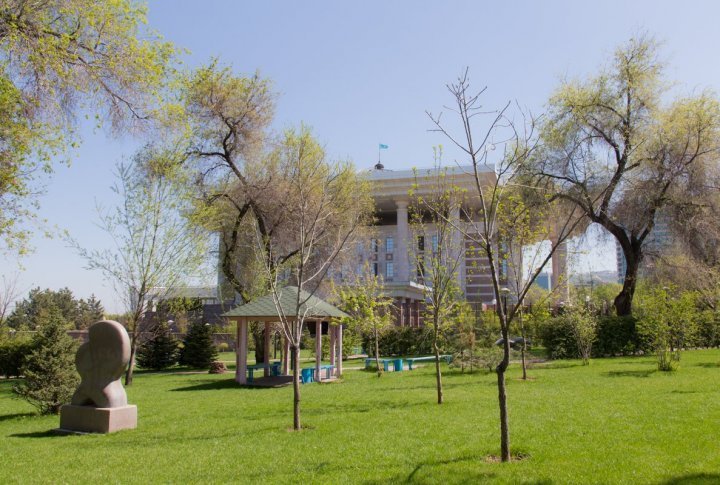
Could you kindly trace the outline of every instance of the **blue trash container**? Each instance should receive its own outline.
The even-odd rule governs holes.
[[[306,383],[310,383],[314,382],[313,373],[314,375],[314,369],[310,368],[305,368],[301,370],[301,381],[304,385]]]
[[[394,371],[398,372],[403,370],[403,359],[395,359],[394,362]]]

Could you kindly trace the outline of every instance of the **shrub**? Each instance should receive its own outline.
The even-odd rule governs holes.
[[[32,352],[33,348],[32,342],[29,340],[14,339],[5,341],[0,344],[0,375],[4,375],[6,378],[17,377],[21,376],[22,367],[27,356]]]
[[[488,348],[481,348],[476,351],[476,364],[485,368],[487,368],[488,372],[494,372],[496,368],[500,363],[503,358],[503,350],[498,347],[490,347]]]
[[[222,342],[218,344],[217,347],[218,352],[225,352],[229,351],[229,344],[226,342]]]
[[[642,346],[636,327],[637,319],[631,316],[618,317],[614,316],[608,316],[599,318],[597,330],[597,338],[593,348],[593,356],[600,356],[632,355],[641,350],[647,351],[648,349]]]
[[[159,370],[163,370],[176,364],[178,360],[178,345],[169,328],[166,324],[160,324],[156,331],[156,335],[150,340],[146,342],[138,349],[137,362],[139,366],[146,369]]]
[[[27,356],[22,371],[24,378],[23,384],[16,386],[14,391],[37,408],[43,414],[57,413],[61,405],[69,402],[79,382],[79,377],[75,369],[74,358],[77,347],[77,343],[66,334],[66,323],[57,309],[51,308],[48,312],[43,312],[38,320],[40,329],[33,340],[33,351]]]
[[[379,350],[380,356],[422,355],[433,353],[432,346],[432,329],[429,327],[407,327],[394,326],[385,329],[379,338]],[[374,346],[372,335],[368,334],[363,334],[363,346],[367,351],[370,356],[374,356]]]
[[[202,368],[209,368],[210,364],[217,358],[218,353],[212,339],[212,328],[209,324],[195,323],[190,326],[183,342],[184,346],[181,352],[180,363],[189,367]]]
[[[547,319],[539,328],[539,337],[546,349],[548,358],[553,359],[569,359],[578,358],[580,354],[575,340],[573,336],[572,326],[570,321],[562,316]]]

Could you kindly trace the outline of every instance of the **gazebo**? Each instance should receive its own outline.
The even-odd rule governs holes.
[[[248,351],[248,322],[264,322],[265,327],[264,338],[264,362],[251,366],[251,372],[262,367],[264,376],[268,381],[271,376],[271,368],[278,365],[270,360],[270,336],[272,324],[280,321],[272,293],[236,307],[222,315],[230,323],[236,324],[236,381],[241,384],[249,384],[247,359]],[[300,301],[306,301],[301,306],[300,311],[309,327],[314,323],[315,337],[315,380],[321,381],[322,333],[325,326],[330,340],[330,364],[333,376],[338,377],[342,375],[342,325],[330,325],[330,320],[348,316],[344,312],[321,299],[301,290]],[[293,285],[280,289],[280,305],[287,319],[292,320],[297,318],[296,305],[298,293],[298,288]],[[280,372],[283,377],[293,374],[290,365],[290,343],[281,332],[283,342],[280,366]],[[284,383],[291,383],[286,378]]]

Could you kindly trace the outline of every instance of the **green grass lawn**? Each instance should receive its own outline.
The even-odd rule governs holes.
[[[132,387],[128,389],[129,400],[139,407],[139,428],[110,435],[58,436],[49,431],[58,426],[58,416],[38,417],[27,403],[11,397],[12,382],[0,381],[0,483],[29,482],[58,483],[253,482],[288,483],[477,483],[483,481],[503,483],[720,483],[720,351],[684,352],[679,372],[668,374],[656,372],[652,358],[624,358],[597,360],[585,368],[575,361],[558,361],[530,370],[531,381],[519,381],[519,366],[512,367],[508,382],[512,451],[526,455],[525,460],[503,465],[486,458],[500,452],[495,374],[461,374],[453,369],[444,374],[446,405],[435,405],[434,378],[431,365],[412,372],[388,373],[379,379],[371,372],[348,371],[342,383],[303,385],[303,422],[311,428],[299,433],[291,432],[292,389],[239,389],[229,374],[138,373]]]

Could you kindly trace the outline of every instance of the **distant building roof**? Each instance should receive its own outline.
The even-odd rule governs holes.
[[[221,316],[227,317],[266,318],[277,318],[278,314],[272,294],[268,294],[249,303],[240,305],[225,313]],[[348,315],[332,305],[317,297],[311,295],[305,291],[300,291],[300,301],[307,300],[300,308],[300,313],[304,315],[308,318],[341,318]],[[298,288],[294,286],[289,286],[280,289],[280,304],[285,315],[292,317],[296,317],[296,305],[298,293]]]
[[[212,299],[218,299],[217,288],[215,287],[173,287],[169,288],[165,287],[155,287],[150,290],[149,295],[152,298],[156,298],[164,300],[175,298],[189,298]]]

